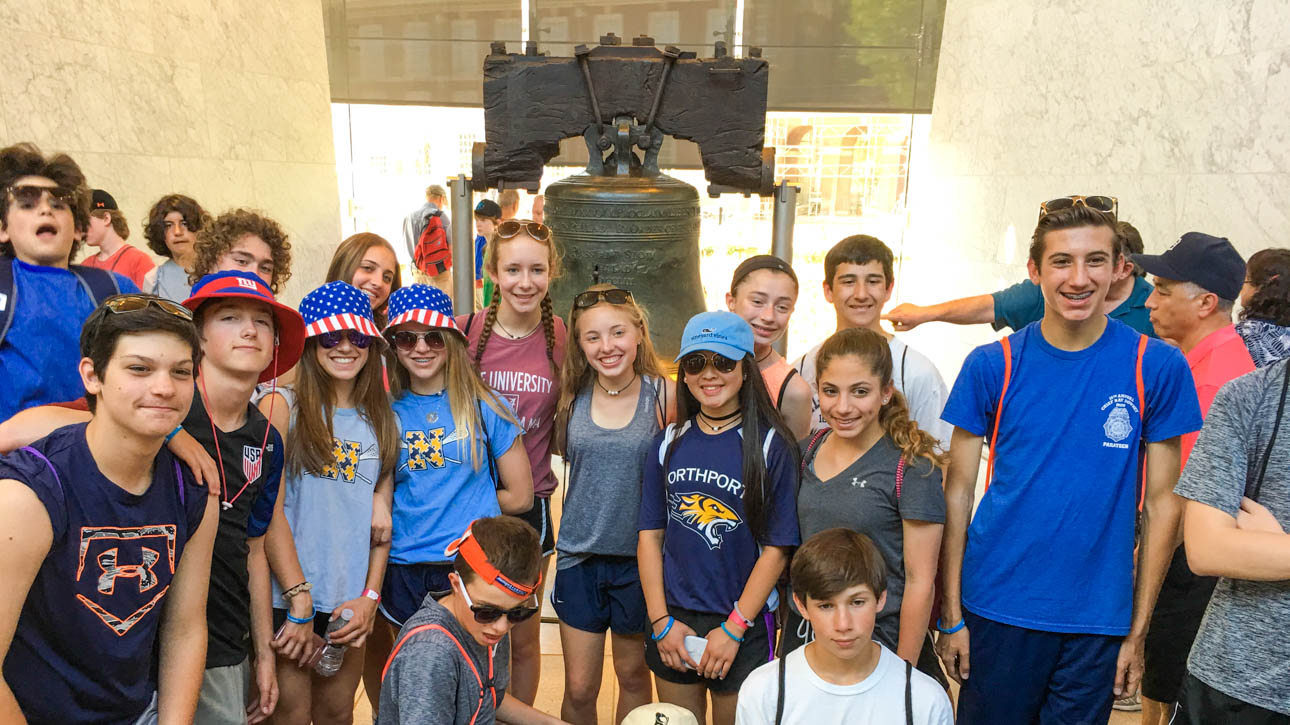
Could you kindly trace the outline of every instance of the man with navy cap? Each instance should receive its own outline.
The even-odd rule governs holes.
[[[1228,240],[1197,232],[1186,232],[1163,255],[1133,255],[1132,261],[1154,277],[1155,290],[1145,302],[1158,335],[1175,343],[1183,352],[1194,377],[1202,415],[1206,415],[1219,389],[1228,381],[1254,370],[1253,362],[1232,321],[1232,309],[1245,279],[1245,261]],[[1192,574],[1182,545],[1176,550],[1158,597],[1145,644],[1145,665],[1143,687],[1143,724],[1168,723],[1170,705],[1175,702],[1186,671],[1187,656],[1217,580]],[[1183,435],[1181,461],[1184,468],[1199,433]]]

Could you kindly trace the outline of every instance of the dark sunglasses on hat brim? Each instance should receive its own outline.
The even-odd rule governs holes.
[[[697,351],[685,355],[679,362],[679,368],[688,375],[695,376],[699,375],[711,364],[719,373],[728,374],[734,371],[738,366],[740,361],[731,359],[717,353],[706,351]]]
[[[602,300],[610,304],[619,305],[628,304],[632,299],[632,294],[629,290],[619,289],[611,289],[607,290],[591,290],[580,293],[574,298],[573,305],[575,310],[588,308],[597,304]]]
[[[509,239],[518,235],[522,232],[536,240],[544,242],[550,240],[551,232],[548,227],[538,222],[530,220],[519,220],[513,219],[504,221],[497,225],[496,236],[502,239]]]
[[[1116,216],[1118,212],[1118,199],[1112,196],[1102,195],[1072,195],[1041,202],[1039,216],[1040,220],[1052,213],[1077,206],[1082,206]]]
[[[443,350],[446,344],[443,330],[434,329],[423,332],[416,332],[404,330],[386,333],[385,338],[394,348],[406,352],[414,351],[423,340],[427,348],[433,351]]]
[[[59,210],[69,208],[75,203],[78,195],[77,189],[58,186],[52,187],[47,187],[35,185],[14,185],[7,188],[8,193],[21,208],[29,208],[37,206],[45,193],[49,194],[51,208]]]
[[[353,330],[341,330],[343,331],[324,332],[317,335],[318,345],[325,349],[332,349],[341,344],[342,340],[346,336],[353,347],[360,349],[367,349],[376,338],[372,336]]]

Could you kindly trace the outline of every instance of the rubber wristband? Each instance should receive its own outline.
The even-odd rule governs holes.
[[[367,598],[375,602],[379,603],[381,598],[380,593],[370,588],[365,589],[362,596]]]
[[[735,636],[726,626],[726,622],[723,621],[720,626],[725,634],[738,643],[743,643],[744,639],[740,637]]]
[[[182,430],[182,426],[178,426],[167,435],[166,435],[164,440],[164,444],[168,444],[174,436]]]
[[[308,617],[302,618],[296,617],[288,612],[286,616],[287,621],[296,624],[308,624],[312,622],[312,618]]]
[[[953,634],[963,629],[966,625],[965,619],[960,619],[960,621],[950,629],[943,629],[941,620],[938,618],[936,625],[936,629],[943,634]]]
[[[675,623],[674,617],[668,615],[668,622],[664,629],[658,635],[651,634],[651,639],[654,641],[660,641],[666,637]]]
[[[737,601],[733,606],[732,612],[728,616],[728,621],[731,621],[742,626],[746,629],[750,629],[755,625],[752,621],[744,617],[738,606]]]

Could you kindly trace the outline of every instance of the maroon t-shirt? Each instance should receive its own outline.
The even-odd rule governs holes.
[[[489,338],[480,366],[483,380],[506,400],[517,414],[523,433],[524,444],[531,464],[535,497],[548,498],[557,485],[551,466],[551,443],[555,412],[559,396],[559,380],[553,375],[547,355],[544,330],[540,324],[534,332],[520,339],[511,339],[495,333]],[[482,311],[473,315],[463,315],[456,318],[457,325],[467,332],[469,356],[473,361],[477,344],[484,327],[486,313]],[[553,356],[557,366],[563,364],[567,328],[560,317],[554,317],[555,337]]]

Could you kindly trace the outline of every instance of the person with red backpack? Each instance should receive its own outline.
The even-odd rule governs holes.
[[[1072,196],[1044,202],[1030,247],[1029,274],[1045,295],[1045,317],[1000,341],[978,347],[967,356],[941,417],[954,426],[946,486],[947,516],[942,554],[939,652],[951,676],[960,681],[959,725],[990,723],[1107,722],[1114,698],[1135,695],[1141,678],[1146,629],[1176,538],[1182,503],[1172,492],[1179,476],[1180,437],[1201,427],[1195,384],[1181,351],[1102,314],[1103,302],[1119,264],[1113,198]],[[992,439],[984,495],[972,519],[978,468],[986,435]],[[1139,472],[1144,478],[1139,546],[1135,565],[1135,522],[1139,509]]]
[[[403,233],[408,252],[413,262],[413,272],[416,283],[433,285],[451,295],[451,278],[449,274],[452,264],[450,228],[450,220],[444,209],[447,202],[447,194],[441,185],[431,185],[425,190],[426,202],[408,215],[403,221]]]

